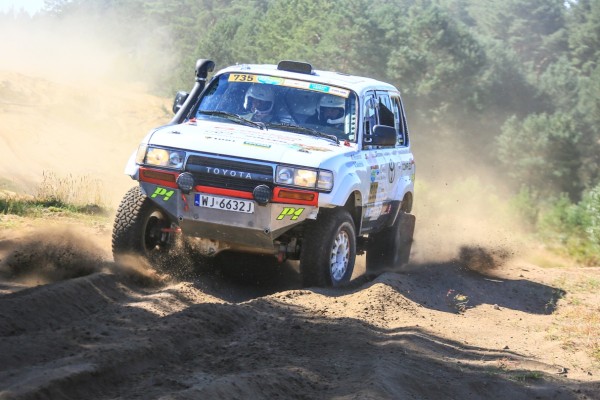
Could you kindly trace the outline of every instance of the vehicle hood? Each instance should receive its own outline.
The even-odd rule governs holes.
[[[314,137],[309,135],[271,129],[261,129],[230,123],[224,123],[197,120],[175,125],[164,126],[150,133],[147,139],[147,144],[152,145],[183,149],[188,151],[217,154],[225,156],[240,157],[278,163],[319,167],[323,161],[341,154],[356,151],[356,144],[350,144],[342,142],[336,144],[329,139]]]

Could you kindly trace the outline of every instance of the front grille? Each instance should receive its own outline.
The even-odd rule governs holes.
[[[188,159],[185,169],[188,172],[192,173],[195,179],[195,184],[205,186],[250,192],[257,186],[264,183],[273,189],[273,167],[269,165],[251,163],[219,158],[213,158],[204,156],[192,155]]]

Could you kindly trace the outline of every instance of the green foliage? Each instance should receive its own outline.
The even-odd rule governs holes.
[[[538,205],[539,203],[537,194],[532,192],[530,188],[526,187],[522,187],[520,191],[510,200],[510,206],[519,216],[529,229],[533,230],[536,228],[538,219],[539,209]]]
[[[573,199],[579,198],[581,188],[578,178],[578,174],[581,164],[577,146],[580,136],[572,119],[564,114],[542,115],[529,115],[523,122],[514,117],[509,119],[503,127],[502,133],[497,139],[499,159],[506,165],[511,167],[507,170],[508,175],[520,186],[535,188],[541,196],[557,194],[565,192]]]
[[[580,69],[585,75],[589,74],[598,67],[598,60],[600,60],[600,3],[596,0],[578,0],[570,2],[569,12],[567,15],[567,22],[569,29],[569,46],[571,50],[571,55],[574,65]]]
[[[87,176],[77,177],[70,176],[60,177],[52,173],[43,173],[42,181],[38,185],[34,196],[23,196],[4,190],[0,191],[0,215],[38,216],[61,213],[74,214],[105,215],[107,211],[106,202],[103,196],[103,192],[100,182]]]
[[[106,215],[107,210],[97,205],[82,205],[68,204],[58,200],[50,200],[30,199],[15,197],[8,197],[0,197],[0,215],[11,215],[35,217],[47,216],[49,214],[64,214],[73,215],[77,214],[100,215]]]
[[[474,78],[481,72],[485,63],[485,55],[483,49],[471,34],[461,24],[457,24],[442,8],[435,4],[423,8],[416,4],[410,7],[404,23],[397,28],[396,37],[403,38],[397,47],[391,49],[388,65],[389,77],[394,81],[403,82],[404,93],[418,98],[421,105],[431,118],[445,110],[461,108],[471,109],[476,102],[476,95]]]
[[[548,201],[542,207],[537,228],[541,238],[550,245],[561,249],[569,255],[585,264],[595,265],[600,262],[600,184],[594,188],[585,192],[582,199],[577,203],[573,203],[565,196],[561,196],[556,199]]]
[[[580,206],[588,216],[589,223],[585,225],[586,232],[588,235],[589,239],[595,246],[600,247],[600,184],[586,194]]]
[[[476,22],[477,27],[485,36],[508,45],[522,63],[526,64],[536,75],[540,73],[551,63],[556,60],[556,56],[566,47],[566,40],[564,28],[564,19],[565,9],[563,0],[497,0],[484,2],[472,0],[469,10]]]

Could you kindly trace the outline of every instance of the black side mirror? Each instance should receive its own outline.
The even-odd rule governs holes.
[[[397,139],[396,129],[394,127],[382,125],[375,125],[372,130],[372,134],[366,134],[364,142],[365,145],[369,145],[390,147],[396,145]]]
[[[190,94],[184,91],[178,91],[175,97],[172,109],[173,113],[176,114],[181,108],[187,99],[189,95]]]

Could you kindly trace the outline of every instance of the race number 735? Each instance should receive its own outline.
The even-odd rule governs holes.
[[[255,75],[247,74],[231,74],[229,78],[229,81],[242,82],[256,82],[256,77]]]

